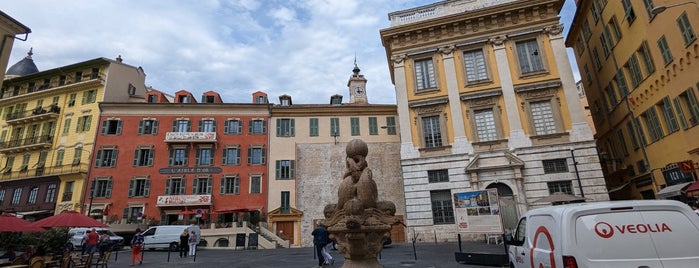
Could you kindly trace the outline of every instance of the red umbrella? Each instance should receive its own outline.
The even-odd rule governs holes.
[[[92,218],[82,214],[75,211],[65,211],[61,213],[38,221],[37,221],[32,224],[34,226],[46,228],[51,227],[108,227],[108,226]]]
[[[23,219],[17,218],[16,216],[8,214],[2,214],[0,217],[0,232],[41,232],[45,230],[39,227],[33,226],[32,227],[31,223]]]

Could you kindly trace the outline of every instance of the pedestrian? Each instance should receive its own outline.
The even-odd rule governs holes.
[[[195,231],[193,229],[190,234],[188,239],[189,249],[189,256],[193,256],[194,257],[196,253],[196,248],[198,241],[198,237]]]
[[[313,241],[316,250],[316,254],[318,257],[318,267],[322,267],[325,264],[326,260],[322,249],[326,246],[329,235],[322,222],[312,231]]]
[[[87,230],[85,234],[82,236],[81,243],[81,255],[85,255],[85,253],[87,249],[86,240],[87,242],[87,235],[92,231],[88,230]]]
[[[105,255],[103,254],[107,251],[109,251],[112,249],[110,249],[112,245],[110,240],[109,235],[106,231],[102,231],[104,232],[99,236],[99,239],[98,248],[100,256]]]
[[[92,228],[90,232],[87,235],[86,243],[85,244],[87,248],[86,251],[87,254],[92,254],[96,252],[97,252],[97,246],[99,242],[99,235],[96,230],[95,228]]]
[[[189,239],[189,235],[188,228],[185,228],[181,234],[180,236],[179,251],[180,258],[185,257],[187,257],[188,247]]]
[[[332,240],[329,239],[329,236],[326,241],[326,245],[323,248],[323,254],[326,260],[325,261],[326,265],[327,264],[333,265],[335,260],[333,256],[330,253],[330,252],[334,245],[333,244]]]
[[[139,261],[139,265],[142,264],[142,259],[141,252],[144,240],[144,237],[140,229],[141,228],[137,228],[135,233],[131,241],[132,256],[131,257],[131,266],[135,266],[135,260],[138,259]]]

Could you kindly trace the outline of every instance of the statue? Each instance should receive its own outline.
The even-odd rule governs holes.
[[[378,201],[377,185],[366,160],[368,153],[368,145],[360,139],[354,139],[347,144],[346,151],[346,168],[338,190],[338,204],[329,204],[324,208],[325,224],[328,228],[331,239],[336,241],[339,252],[343,254],[345,261],[342,267],[346,268],[359,267],[384,267],[377,262],[378,255],[383,247],[383,242],[390,237],[391,225],[399,222],[395,215],[396,208],[394,203],[389,201]]]

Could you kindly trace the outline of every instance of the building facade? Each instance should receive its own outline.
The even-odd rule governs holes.
[[[15,39],[23,41],[26,41],[30,32],[31,34],[31,29],[21,23],[0,10],[0,35],[2,35],[2,41],[0,41],[0,70],[7,70],[7,68],[10,56]],[[5,73],[0,71],[0,87],[2,84],[2,80],[4,80]]]
[[[696,2],[647,0],[597,1],[577,1],[577,9],[571,29],[565,43],[574,49],[597,132],[598,148],[602,156],[605,175],[612,199],[643,199],[666,198],[685,200],[683,190],[696,180],[696,164],[699,160],[699,129],[698,80],[695,76],[699,71],[699,44],[696,40],[696,32],[699,27],[699,7]]]
[[[270,124],[272,132],[270,137],[268,223],[278,236],[289,240],[291,245],[302,246],[312,246],[311,232],[324,217],[323,210],[326,205],[336,203],[339,185],[346,166],[345,149],[348,142],[354,139],[361,139],[368,144],[369,152],[367,159],[378,187],[380,199],[393,201],[396,205],[396,215],[403,218],[405,211],[400,163],[400,149],[398,132],[397,111],[395,105],[369,104],[367,97],[367,81],[356,66],[347,84],[349,91],[350,101],[343,104],[341,95],[331,96],[329,104],[293,104],[291,96],[281,95],[279,103],[272,107]],[[392,240],[398,242],[405,241],[405,229],[400,225],[396,225],[392,231]]]
[[[0,90],[0,161],[2,168],[0,175],[0,209],[13,209],[20,215],[32,215],[38,218],[43,217],[66,210],[83,210],[83,194],[85,190],[89,159],[93,152],[94,138],[99,129],[97,123],[99,115],[98,103],[104,101],[143,101],[145,94],[145,74],[142,69],[122,63],[121,59],[113,60],[102,58],[95,59],[43,71],[25,74],[13,74],[13,78],[6,78]]]
[[[549,204],[533,202],[556,192],[562,192],[592,200],[609,200],[591,130],[586,123],[565,49],[558,16],[564,0],[530,1],[458,1],[447,1],[390,13],[391,26],[380,31],[390,71],[396,89],[401,141],[401,163],[405,189],[407,226],[414,230],[419,240],[455,241],[457,237],[452,194],[476,190],[497,189],[504,229],[513,229],[520,214],[531,208]]]
[[[101,103],[99,108],[101,112],[99,122],[100,130],[96,137],[95,152],[89,174],[93,191],[90,200],[91,212],[101,213],[106,221],[113,223],[181,224],[198,223],[221,227],[230,226],[241,220],[242,212],[252,212],[248,215],[259,220],[262,212],[266,212],[269,112],[266,94],[259,92],[253,93],[253,103],[223,103],[218,93],[210,91],[203,94],[199,103],[188,91],[178,91],[173,98],[156,90],[149,90],[145,103]]]

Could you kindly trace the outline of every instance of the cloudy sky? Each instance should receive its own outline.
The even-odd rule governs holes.
[[[367,92],[370,103],[395,103],[394,87],[391,83],[384,50],[378,30],[389,27],[388,13],[437,2],[433,0],[206,0],[189,1],[123,0],[118,1],[92,0],[55,1],[51,0],[0,1],[0,10],[32,29],[28,41],[15,41],[9,66],[21,60],[33,46],[33,58],[39,70],[46,70],[100,57],[114,59],[120,54],[126,64],[143,67],[147,75],[146,85],[170,94],[182,89],[188,90],[198,97],[203,92],[211,90],[218,92],[226,103],[250,102],[252,93],[259,90],[268,93],[272,102],[278,102],[278,95],[290,94],[296,104],[328,103],[331,95],[342,94],[349,100],[346,84],[351,72],[356,54],[357,63],[368,80]],[[567,29],[574,11],[573,0],[567,0],[561,18]]]

